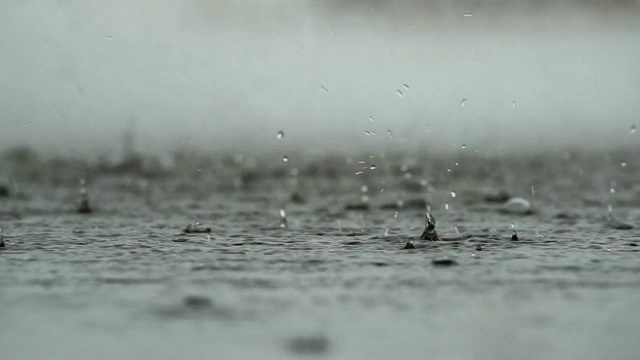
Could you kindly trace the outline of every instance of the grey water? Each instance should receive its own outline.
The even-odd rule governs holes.
[[[80,1],[8,1],[0,2],[0,359],[206,359],[385,359],[389,358],[484,359],[637,359],[639,352],[640,260],[640,172],[638,124],[640,83],[640,4],[636,1],[404,1],[182,1],[88,3]]]

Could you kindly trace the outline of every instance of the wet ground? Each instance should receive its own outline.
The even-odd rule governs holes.
[[[101,358],[148,359],[199,358],[277,359],[286,358],[384,359],[391,358],[504,359],[638,359],[640,318],[637,308],[640,301],[640,186],[637,182],[640,164],[630,151],[603,154],[565,153],[510,158],[459,154],[429,158],[393,155],[328,157],[310,161],[266,162],[246,156],[192,158],[187,164],[178,156],[169,165],[133,160],[115,165],[69,160],[45,160],[24,151],[5,154],[3,168],[7,193],[0,198],[0,221],[6,246],[0,249],[0,359],[62,358],[69,359]],[[429,242],[418,239],[424,228],[426,206],[437,220],[436,229],[443,242]],[[85,177],[91,214],[76,213],[81,200],[78,178]],[[409,237],[414,237],[416,249],[403,249]],[[190,223],[198,231],[182,232]],[[511,241],[515,226],[519,241]]]

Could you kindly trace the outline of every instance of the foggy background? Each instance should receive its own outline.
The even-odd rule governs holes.
[[[57,153],[109,151],[120,147],[123,131],[134,131],[139,152],[169,151],[184,146],[207,150],[262,151],[274,146],[277,130],[284,130],[287,145],[320,152],[365,148],[401,148],[405,146],[426,146],[432,149],[459,149],[461,145],[486,150],[610,146],[637,144],[629,129],[640,117],[640,6],[637,1],[511,1],[268,1],[195,0],[185,1],[43,1],[1,0],[0,9],[0,149],[22,144]]]

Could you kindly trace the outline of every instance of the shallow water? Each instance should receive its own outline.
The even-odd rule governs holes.
[[[86,215],[73,212],[79,199],[77,181],[16,173],[10,197],[0,199],[0,221],[7,246],[0,252],[0,357],[15,359],[52,358],[244,358],[289,358],[314,357],[344,359],[423,358],[625,359],[638,358],[640,325],[640,263],[638,259],[639,229],[620,230],[607,226],[607,206],[612,204],[613,214],[630,225],[638,224],[640,197],[634,181],[638,167],[633,162],[621,169],[612,160],[592,169],[593,161],[550,164],[545,158],[516,165],[501,165],[489,179],[481,170],[455,175],[430,162],[422,171],[399,170],[381,163],[361,176],[339,169],[329,173],[302,171],[295,177],[271,169],[233,177],[233,169],[203,176],[188,171],[157,177],[126,173],[116,174],[90,173],[89,195],[96,212]],[[501,188],[531,201],[537,212],[526,216],[501,213],[502,205],[482,200],[486,192]],[[430,203],[439,235],[450,240],[432,244],[417,240],[424,227],[424,202]],[[362,184],[367,184],[370,210],[345,210],[348,204],[361,202]],[[181,230],[196,220],[212,230],[209,234],[181,234]],[[281,228],[279,210],[286,205],[288,228]],[[433,266],[434,259],[455,259],[454,266]],[[402,250],[409,236],[415,237],[417,250]],[[512,221],[517,227],[519,242],[510,241]],[[297,191],[303,203],[289,201],[291,191]],[[494,166],[487,158],[476,169]],[[405,206],[397,209],[389,209],[401,198]],[[610,191],[611,179],[616,179],[615,193]]]

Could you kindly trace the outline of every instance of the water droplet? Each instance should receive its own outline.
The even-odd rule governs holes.
[[[478,149],[474,149],[474,152],[478,153],[480,150]]]
[[[363,132],[368,136],[376,135],[375,134],[375,132],[374,131],[370,131],[367,130]]]
[[[613,194],[616,192],[615,187],[614,189],[613,187],[609,189],[610,193]]]
[[[400,97],[404,96],[403,95],[403,92],[400,90],[396,90],[397,95]]]
[[[627,163],[625,162],[621,162],[620,166],[622,167],[626,167],[627,165]]]
[[[404,89],[407,90],[410,88],[408,84],[403,84]]]
[[[358,171],[354,173],[356,174],[354,175],[359,175],[364,173],[362,171]]]
[[[395,211],[394,216],[394,218],[398,218],[398,211]]]
[[[635,134],[636,130],[636,126],[635,124],[631,126],[630,132],[631,134]]]
[[[455,191],[451,191],[450,194],[452,198],[456,198],[456,192]]]
[[[464,144],[462,145],[461,146],[462,149],[466,149],[466,145]]]
[[[278,131],[277,135],[277,139],[283,139],[284,137],[284,133],[281,129],[280,131]]]
[[[451,172],[452,170],[448,168],[447,167],[447,172]]]
[[[325,86],[321,86],[321,88],[323,91],[328,93],[329,91]]]
[[[282,162],[288,162],[289,160],[287,156],[283,156],[282,160],[284,161]]]
[[[282,228],[286,228],[288,227],[288,223],[287,222],[285,209],[280,209],[280,218],[281,216],[280,227]]]
[[[449,205],[447,202],[445,205],[445,210],[449,210]]]
[[[393,139],[393,135],[391,130],[389,129],[387,129],[387,133],[390,139]]]
[[[389,235],[389,230],[390,229],[386,228],[385,227],[384,234],[385,237]]]
[[[467,17],[471,17],[474,15],[471,13],[466,13],[462,16]]]
[[[515,110],[516,106],[516,101],[514,101],[516,100],[512,101],[512,106]]]
[[[532,196],[535,196],[536,192],[534,187],[532,184],[531,188],[531,192]]]
[[[372,122],[374,122],[374,118],[371,116],[369,116],[368,119]]]
[[[467,99],[465,98],[463,100],[462,98],[460,105],[462,106],[460,107],[465,107]]]
[[[376,165],[372,164],[374,165],[370,165],[369,168],[371,170],[375,170],[376,169]]]
[[[368,186],[364,185],[362,185],[360,190],[361,190],[362,193],[367,193],[368,191]]]

